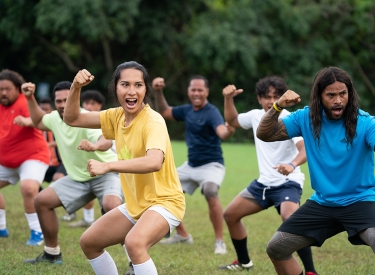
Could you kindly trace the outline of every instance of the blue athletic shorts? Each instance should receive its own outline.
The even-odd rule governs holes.
[[[325,240],[343,231],[347,231],[348,235],[348,240],[354,245],[366,245],[359,236],[358,233],[365,229],[375,227],[375,202],[357,202],[348,206],[340,207],[330,207],[321,205],[312,200],[308,200],[298,209],[279,227],[278,231],[315,238],[317,242],[314,246],[321,246]]]
[[[266,209],[274,205],[280,215],[280,204],[285,201],[291,201],[300,204],[300,199],[302,194],[302,190],[301,185],[296,182],[292,181],[288,181],[278,186],[270,186],[264,185],[255,180],[247,187],[248,192],[255,198],[262,208]],[[247,197],[240,194],[245,198]]]

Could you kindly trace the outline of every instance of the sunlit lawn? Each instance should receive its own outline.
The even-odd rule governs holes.
[[[35,257],[43,251],[43,247],[28,247],[24,245],[29,235],[27,223],[24,214],[21,196],[17,187],[8,187],[2,190],[7,204],[7,226],[10,232],[9,238],[0,240],[0,274],[95,274],[81,250],[78,241],[84,229],[72,229],[64,222],[60,222],[59,242],[62,250],[64,263],[60,266],[42,265],[28,265],[21,263],[24,258]],[[226,226],[224,236],[228,249],[228,255],[214,255],[214,237],[213,230],[208,217],[207,205],[202,195],[197,191],[193,196],[186,196],[187,209],[184,221],[187,228],[194,238],[194,245],[179,244],[172,246],[167,246],[159,244],[150,249],[150,254],[158,269],[159,274],[171,275],[188,274],[219,274],[232,273],[225,271],[218,271],[217,266],[232,262],[236,258]],[[375,274],[374,255],[371,249],[365,246],[353,246],[348,242],[346,232],[329,239],[321,248],[313,248],[314,261],[319,274],[339,275],[346,274]],[[249,144],[239,144],[223,143],[227,173],[219,194],[224,209],[235,196],[254,179],[258,177],[258,169],[254,145]],[[244,219],[248,234],[248,245],[251,258],[254,263],[254,268],[250,271],[236,272],[240,274],[275,274],[273,267],[265,252],[265,247],[268,241],[277,229],[281,222],[276,210],[273,208]],[[120,245],[108,248],[116,263],[120,274],[125,274],[127,267],[127,259]],[[187,155],[185,143],[174,141],[173,146],[176,165],[182,164]],[[312,191],[310,187],[308,174],[307,174],[302,203],[311,195]],[[96,201],[95,212],[97,218],[101,215]],[[63,216],[65,211],[61,208],[56,211],[59,217]],[[307,166],[303,165],[303,171],[307,173]],[[82,210],[80,210],[78,219],[82,217]],[[107,227],[110,232],[111,225]]]

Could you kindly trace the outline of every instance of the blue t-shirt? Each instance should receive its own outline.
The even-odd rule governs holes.
[[[203,108],[197,111],[194,110],[192,104],[186,104],[172,108],[172,116],[178,121],[185,121],[185,138],[188,148],[188,162],[190,166],[197,167],[208,163],[215,162],[224,163],[221,146],[221,139],[217,136],[216,131],[217,126],[224,124],[224,120],[218,109],[214,105],[207,103]]]
[[[330,120],[323,116],[320,134],[320,146],[313,136],[311,121],[309,117],[310,110],[309,106],[292,113],[288,116],[282,119],[285,125],[290,138],[298,136],[302,136],[304,139],[312,187],[315,191],[310,198],[311,199],[322,205],[335,207],[340,206],[346,206],[361,201],[375,201],[374,155],[375,137],[375,119],[366,112],[359,110],[356,132],[352,147],[346,141],[344,120]]]

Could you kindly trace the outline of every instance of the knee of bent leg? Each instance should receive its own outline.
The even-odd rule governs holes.
[[[274,260],[287,260],[291,258],[292,254],[290,251],[285,250],[281,244],[280,246],[280,241],[281,235],[280,237],[280,232],[276,232],[275,234],[268,243],[266,249],[266,251],[269,257]]]
[[[79,243],[83,252],[87,255],[87,252],[88,254],[90,250],[91,251],[95,250],[95,240],[92,239],[94,238],[90,238],[89,235],[85,231],[80,238]]]
[[[122,199],[115,195],[108,195],[103,198],[102,206],[104,213],[108,212],[113,209],[122,204]]]
[[[218,196],[218,194],[219,186],[213,183],[209,182],[206,182],[203,187],[202,192],[206,199],[207,200],[209,200],[211,198],[217,198]]]

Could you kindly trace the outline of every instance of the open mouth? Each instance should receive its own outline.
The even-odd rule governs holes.
[[[137,102],[137,99],[126,99],[125,101],[127,106],[131,108],[135,106]]]
[[[335,116],[339,116],[341,115],[343,111],[343,107],[341,106],[339,107],[333,107],[331,110],[332,114]]]

